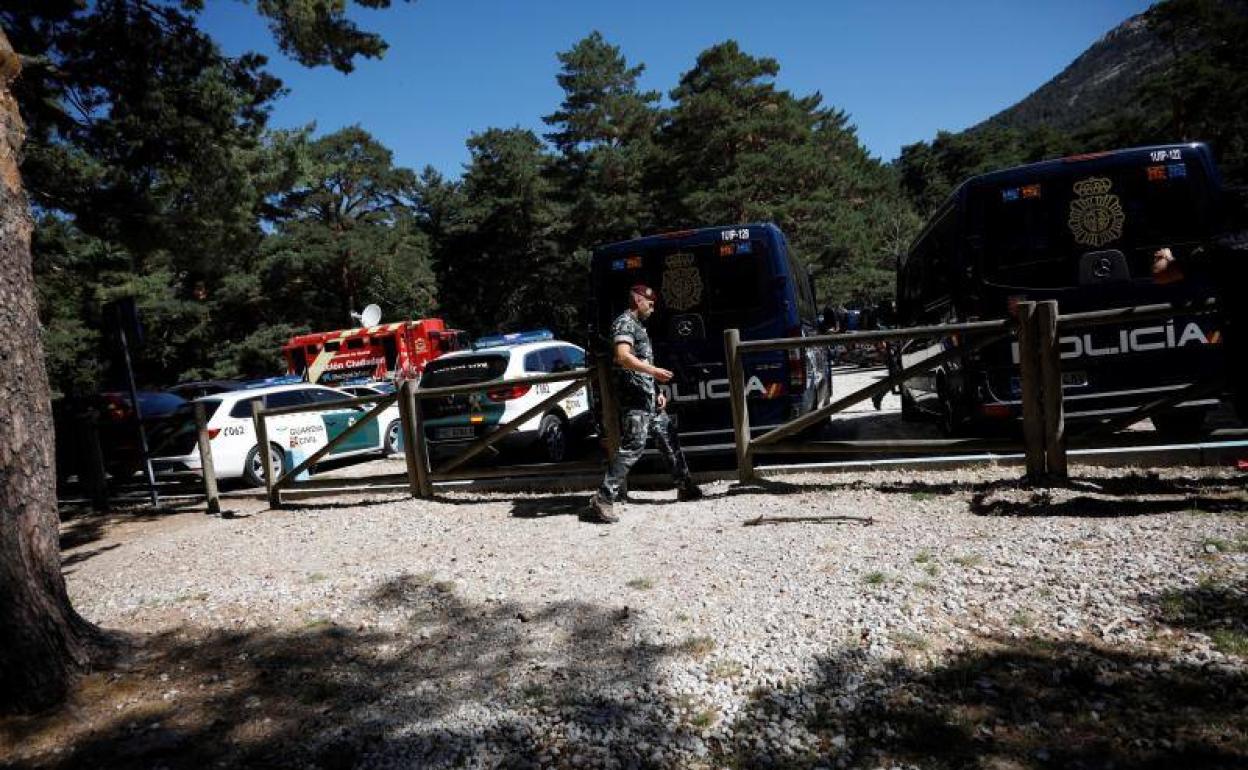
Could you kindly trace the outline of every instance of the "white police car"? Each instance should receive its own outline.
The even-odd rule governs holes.
[[[434,388],[561,372],[585,367],[585,350],[571,343],[555,340],[551,331],[541,330],[480,338],[474,344],[474,349],[448,353],[428,363],[421,379],[420,388]],[[473,441],[510,422],[568,384],[556,382],[536,385],[500,385],[478,393],[420,400],[426,435],[431,454],[439,456],[455,455]],[[574,440],[587,434],[593,426],[586,388],[582,387],[541,414],[531,419],[501,441],[499,449],[539,449],[543,460],[558,462],[566,459]]]
[[[252,486],[264,485],[264,476],[252,415],[253,405],[259,403],[268,408],[325,403],[327,410],[270,417],[266,419],[271,465],[275,475],[281,471],[285,455],[307,457],[351,426],[373,406],[369,405],[333,408],[333,404],[350,398],[348,394],[326,387],[305,383],[262,385],[198,398],[206,407],[207,427],[217,479],[240,478]],[[377,453],[387,455],[397,451],[401,427],[397,405],[392,405],[327,456],[334,459]],[[176,453],[153,459],[153,468],[158,471],[181,470],[201,471],[202,467],[195,435],[192,430],[172,445]]]

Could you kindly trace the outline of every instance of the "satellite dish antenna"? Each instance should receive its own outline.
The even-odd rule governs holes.
[[[352,319],[357,319],[362,327],[369,327],[376,326],[379,322],[381,318],[381,308],[376,304],[368,304],[361,313],[351,312]]]

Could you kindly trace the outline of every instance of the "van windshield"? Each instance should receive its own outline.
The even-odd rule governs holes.
[[[968,192],[968,237],[973,259],[977,258],[988,281],[1002,284],[1041,287],[1062,287],[1078,285],[1078,260],[1085,253],[1114,249],[1125,256],[1132,278],[1148,278],[1152,253],[1162,247],[1180,248],[1198,243],[1209,230],[1210,184],[1199,162],[1178,160],[1151,163],[1133,160],[1110,164],[1074,163],[1055,172],[1048,170],[1029,177],[1021,173],[1000,181],[978,184]]]

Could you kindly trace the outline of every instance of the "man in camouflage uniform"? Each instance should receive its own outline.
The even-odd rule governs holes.
[[[648,438],[652,436],[669,466],[678,488],[678,499],[682,501],[696,500],[703,494],[693,481],[665,407],[666,397],[657,391],[656,382],[670,382],[673,372],[654,366],[652,345],[643,323],[653,312],[658,297],[651,287],[639,284],[630,288],[630,308],[613,321],[610,332],[613,355],[612,366],[613,379],[621,420],[621,445],[611,461],[600,489],[592,499],[586,519],[606,523],[619,521],[612,507],[620,497],[629,471],[643,453]]]

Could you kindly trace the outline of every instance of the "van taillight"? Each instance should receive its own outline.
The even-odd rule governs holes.
[[[209,440],[215,439],[220,432],[221,428],[209,428],[207,431]]]
[[[799,393],[806,388],[806,374],[804,350],[800,349],[788,350],[788,356],[790,380],[790,390]],[[800,326],[788,330],[787,337],[802,337]]]
[[[527,394],[532,386],[526,384],[524,385],[517,385],[494,389],[486,392],[488,397],[491,401],[501,402],[520,398]]]

